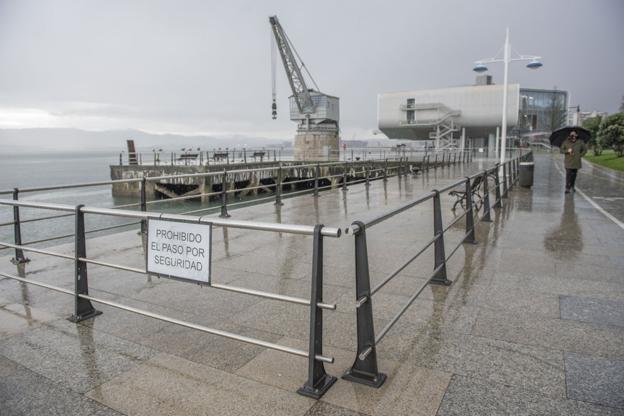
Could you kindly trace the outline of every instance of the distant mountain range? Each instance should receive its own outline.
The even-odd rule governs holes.
[[[267,146],[290,146],[292,142],[278,139],[238,135],[215,137],[198,135],[154,134],[136,130],[91,131],[69,128],[32,128],[30,129],[0,129],[0,152],[31,151],[69,151],[112,150],[117,151],[126,150],[126,139],[134,139],[138,150],[150,150],[156,148],[174,151],[184,148],[200,148],[204,150],[216,148],[240,148],[244,146],[250,148]]]

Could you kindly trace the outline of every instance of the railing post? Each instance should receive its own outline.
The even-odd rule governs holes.
[[[437,169],[438,165],[438,154],[436,150],[434,164],[434,169]]]
[[[495,208],[500,208],[502,205],[501,187],[500,180],[500,165],[498,162],[495,166],[494,170],[495,186],[495,202],[493,206]]]
[[[84,205],[78,205],[75,209],[75,248],[74,252],[75,276],[75,289],[74,298],[75,302],[74,314],[68,319],[75,323],[92,318],[103,313],[94,308],[90,300],[80,297],[80,295],[88,295],[88,284],[87,263],[80,259],[87,257],[86,250],[86,241],[84,219],[84,213],[80,210]]]
[[[143,212],[147,211],[147,207],[146,202],[147,202],[146,191],[146,178],[143,176],[140,183],[140,210]],[[141,234],[142,238],[145,238],[147,234],[147,223],[146,219],[141,219]]]
[[[348,190],[347,185],[347,162],[345,162],[343,169],[343,176],[342,187],[342,191],[345,192]]]
[[[355,246],[356,309],[357,319],[357,353],[353,365],[344,372],[342,379],[379,388],[385,381],[388,376],[379,372],[377,362],[373,316],[373,312],[367,251],[365,224],[357,220],[351,226],[357,226],[357,230],[354,234]]]
[[[367,166],[364,167],[365,177],[365,186],[368,187],[370,186],[369,170]]]
[[[507,167],[508,163],[506,162],[504,163],[503,164],[503,191],[502,198],[507,198],[508,196],[508,188],[507,171]]]
[[[222,218],[226,218],[230,217],[230,216],[227,210],[227,202],[228,196],[227,189],[228,185],[227,180],[227,170],[224,170],[222,176],[221,204],[220,217]]]
[[[123,160],[122,153],[120,153],[119,156],[119,166],[122,166],[123,164]]]
[[[463,242],[464,243],[476,244],[477,242],[475,238],[474,210],[470,177],[466,177],[465,189],[466,195],[466,233]]]
[[[282,174],[282,164],[280,161],[278,168],[275,196],[275,201],[274,205],[279,206],[283,205],[281,198],[282,196],[282,183],[283,179]]]
[[[21,231],[20,212],[19,206],[15,205],[13,207],[13,214],[14,236],[14,244],[20,246],[22,245]],[[15,248],[15,257],[10,261],[16,265],[24,264],[30,262],[30,259],[25,257],[23,249],[19,248]],[[13,200],[17,201],[19,198],[19,189],[14,187],[13,194]]]
[[[437,190],[433,190],[434,194],[433,201],[434,233],[435,242],[434,243],[434,274],[430,282],[436,284],[449,285],[453,282],[447,279],[446,262],[443,225],[442,220],[440,195]]]
[[[320,163],[317,163],[317,164],[315,168],[314,187],[314,197],[318,197],[319,195],[319,187],[320,167]]]
[[[308,357],[308,379],[304,384],[297,392],[302,395],[316,399],[321,398],[336,381],[336,377],[328,375],[325,371],[323,362],[316,359],[316,357],[323,354],[323,309],[317,305],[323,302],[323,237],[321,233],[323,225],[317,224],[314,229],[313,242],[312,274],[311,285],[310,310],[310,323]]]
[[[483,214],[482,221],[487,222],[491,222],[491,216],[490,212],[491,208],[490,206],[489,187],[488,180],[489,182],[488,171],[484,170],[482,179],[484,196],[483,201],[483,209],[484,213]]]
[[[243,148],[243,151],[244,163],[246,166],[247,162],[246,148]]]

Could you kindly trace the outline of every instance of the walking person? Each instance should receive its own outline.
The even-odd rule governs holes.
[[[575,185],[578,169],[581,169],[582,165],[581,158],[587,153],[587,147],[583,140],[578,140],[578,136],[576,132],[572,131],[560,147],[561,153],[565,154],[564,159],[564,166],[566,170],[566,184],[565,193],[575,192]]]

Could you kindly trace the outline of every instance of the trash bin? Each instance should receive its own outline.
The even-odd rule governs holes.
[[[534,178],[534,162],[521,162],[519,168],[520,172],[519,173],[519,185],[523,187],[529,188],[533,186]]]

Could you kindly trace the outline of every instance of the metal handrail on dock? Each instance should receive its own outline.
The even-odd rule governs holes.
[[[519,162],[531,157],[531,151],[481,171],[419,196],[408,202],[368,220],[355,221],[349,229],[354,234],[355,256],[355,281],[356,291],[355,302],[357,318],[357,353],[353,365],[347,369],[343,378],[355,382],[379,388],[388,377],[379,371],[377,359],[377,346],[429,284],[449,285],[453,283],[447,278],[446,264],[464,243],[476,244],[475,231],[475,220],[491,222],[490,209],[502,207],[502,200],[507,197],[508,191],[518,179],[519,171]],[[366,231],[372,227],[388,220],[395,216],[419,206],[429,200],[433,200],[433,236],[428,242],[386,276],[372,290],[369,266]],[[376,334],[374,328],[374,318],[373,297],[384,287],[433,245],[433,271],[409,298],[394,317]],[[465,210],[444,228],[442,217],[440,194],[463,186],[464,192],[453,191],[461,194],[465,205]],[[447,231],[465,218],[465,232],[456,246],[446,256],[444,236]],[[482,185],[482,217],[479,219],[479,208],[475,206],[473,197],[479,196],[473,187],[478,179]],[[488,181],[494,178],[494,204],[490,205],[491,191]]]
[[[20,243],[0,242],[0,246],[16,249],[15,263],[23,264],[29,261],[24,255],[24,251],[68,260],[74,263],[74,291],[7,273],[0,272],[0,276],[73,296],[75,300],[72,321],[76,322],[93,318],[102,313],[95,309],[92,303],[101,304],[199,331],[303,357],[309,360],[309,380],[321,380],[332,377],[325,373],[323,363],[332,363],[335,359],[322,353],[323,324],[321,310],[336,310],[336,304],[323,302],[323,238],[337,238],[341,237],[341,229],[336,227],[326,227],[321,224],[313,225],[287,224],[217,218],[147,211],[138,211],[47,203],[42,203],[5,199],[0,199],[0,205],[12,207],[13,209],[28,208],[66,212],[73,212],[75,217],[74,248],[73,255],[31,247]],[[309,343],[310,347],[308,351],[258,339],[181,320],[105,299],[89,295],[87,265],[105,267],[149,276],[153,273],[146,268],[138,268],[94,259],[87,257],[85,221],[85,215],[99,215],[137,219],[143,223],[150,219],[201,224],[252,231],[294,234],[313,237],[311,291],[309,299],[225,284],[215,283],[209,278],[207,282],[196,282],[200,286],[304,306],[310,308],[310,322]],[[147,244],[147,225],[143,229],[143,246],[145,251]]]

